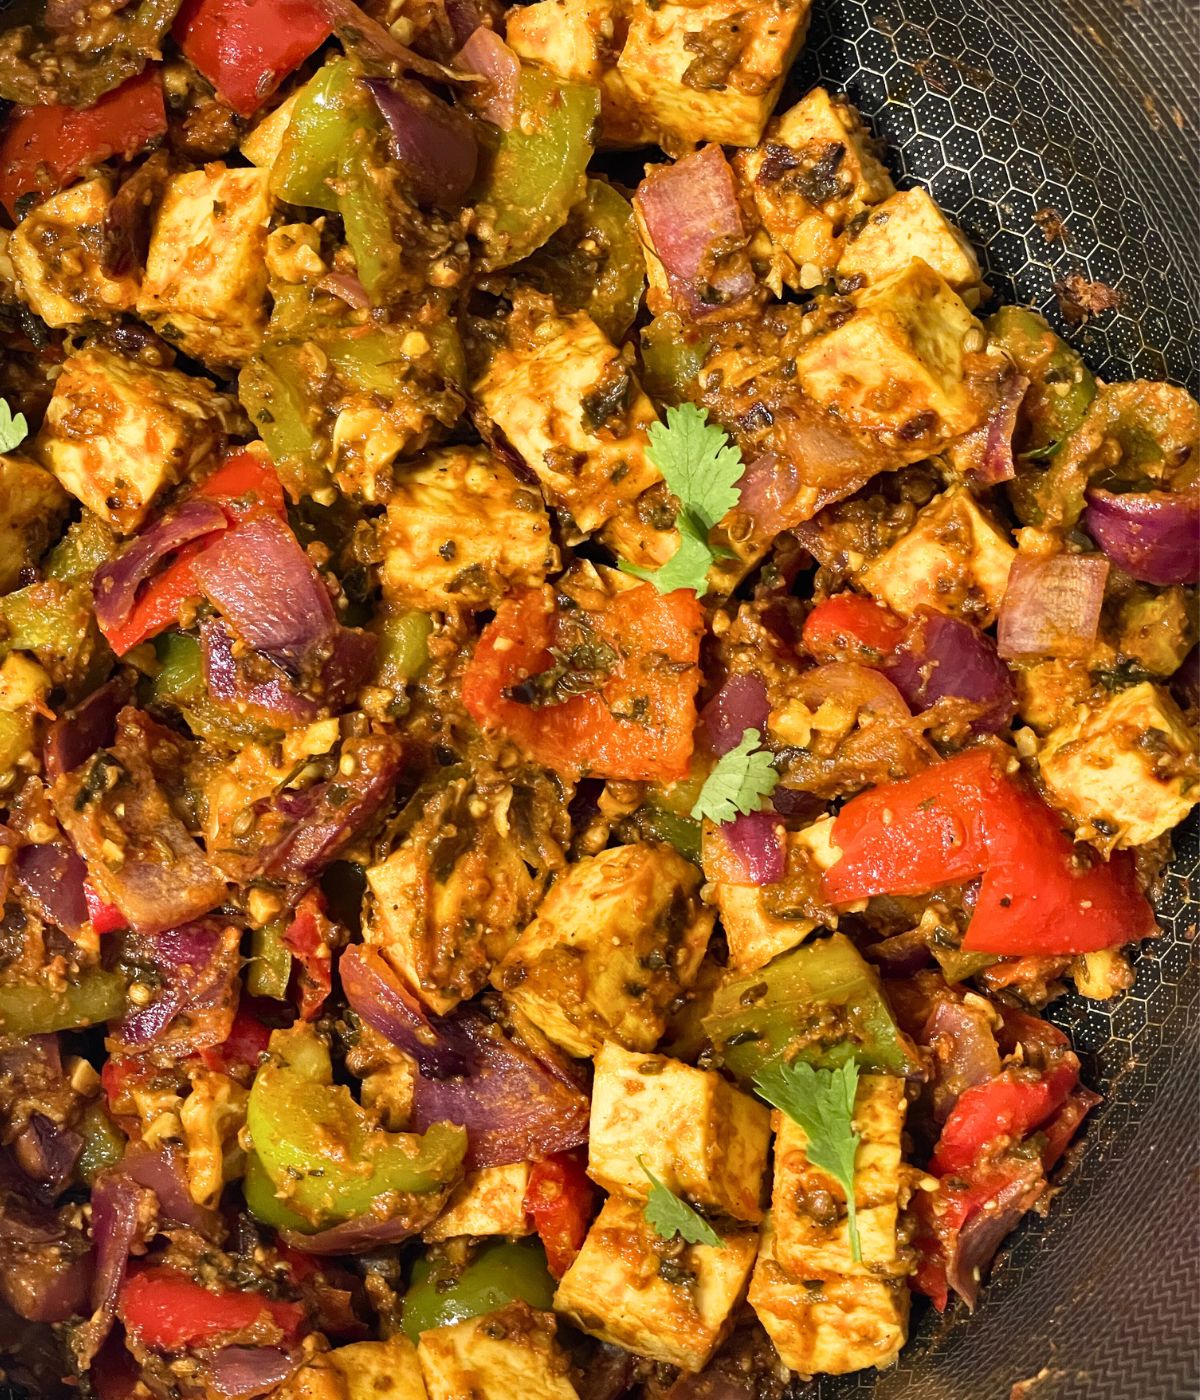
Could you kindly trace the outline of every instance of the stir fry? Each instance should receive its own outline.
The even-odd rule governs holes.
[[[813,1376],[890,1365],[919,1309],[973,1308],[1001,1242],[1051,1190],[1097,1094],[1045,1009],[1061,994],[1116,998],[1131,986],[1174,830],[1200,796],[1196,730],[1200,407],[1169,383],[1103,383],[1034,311],[995,305],[969,242],[921,188],[897,189],[867,125],[840,94],[783,89],[809,20],[802,0],[543,0],[510,9],[469,0],[189,0],[48,4],[0,38],[0,205],[0,874],[0,1280],[9,1378],[34,1395],[291,1400],[784,1400]]]

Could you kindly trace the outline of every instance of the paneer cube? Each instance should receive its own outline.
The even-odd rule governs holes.
[[[699,1372],[732,1328],[735,1310],[743,1299],[757,1246],[757,1233],[744,1229],[719,1231],[722,1247],[662,1240],[645,1220],[641,1203],[610,1196],[589,1231],[582,1249],[560,1282],[554,1301],[555,1309],[591,1336],[692,1373]]]
[[[36,563],[57,535],[69,508],[70,498],[54,477],[40,466],[20,454],[0,455],[0,593],[10,592],[18,586],[22,570]]]
[[[253,126],[241,139],[239,144],[242,155],[253,165],[269,172],[280,152],[284,137],[290,125],[293,112],[299,97],[298,89]]]
[[[628,29],[616,66],[648,137],[675,151],[708,142],[748,147],[757,144],[807,30],[812,0],[767,0],[748,6],[737,0],[700,0],[700,4],[678,0],[635,0],[628,13]]]
[[[906,1109],[905,1086],[902,1078],[880,1075],[860,1076],[853,1121],[861,1140],[855,1159],[854,1192],[862,1262],[852,1260],[845,1191],[829,1173],[808,1162],[806,1133],[794,1120],[776,1111],[773,1116],[776,1135],[771,1213],[775,1232],[774,1255],[783,1268],[799,1279],[827,1278],[833,1275],[878,1275],[906,1272],[898,1251],[897,1230],[901,1166],[901,1137]]]
[[[1148,681],[1114,693],[1101,706],[1083,706],[1072,720],[1056,728],[1047,737],[1037,757],[1042,778],[1053,800],[1075,818],[1080,836],[1117,847],[1135,847],[1151,841],[1181,823],[1200,798],[1200,754],[1196,735],[1168,691]]]
[[[981,423],[985,410],[965,377],[964,360],[969,332],[983,333],[969,309],[938,273],[917,258],[903,269],[853,295],[847,303],[848,316],[831,318],[832,328],[815,335],[797,358],[797,379],[811,399],[855,427],[882,435],[890,448],[911,462],[931,455],[941,445]]]
[[[647,427],[658,418],[650,401],[614,347],[585,312],[559,317],[546,298],[528,297],[508,321],[508,343],[497,351],[474,392],[483,408],[539,480],[548,501],[568,513],[580,532],[592,533],[612,517],[622,503],[631,501],[661,478],[647,457]]]
[[[345,1373],[332,1362],[330,1354],[318,1354],[305,1363],[272,1394],[272,1400],[352,1400]]]
[[[731,1086],[718,1073],[695,1068],[661,1055],[631,1053],[610,1042],[597,1055],[591,1107],[588,1172],[606,1190],[630,1199],[647,1200],[651,1185],[641,1162],[670,1190],[698,1205],[748,1223],[762,1219],[762,1189],[770,1140],[770,1114],[761,1103]]]
[[[910,1292],[904,1279],[866,1276],[802,1278],[790,1274],[777,1259],[774,1228],[769,1215],[763,1226],[759,1253],[749,1291],[749,1300],[784,1365],[805,1376],[818,1373],[847,1374],[870,1366],[883,1367],[893,1362],[906,1340]]]
[[[141,526],[158,497],[216,450],[227,424],[238,422],[236,408],[227,397],[217,394],[211,382],[171,369],[155,369],[97,346],[72,354],[63,365],[35,445],[35,455],[75,497],[117,531],[130,534]]]
[[[530,1163],[523,1162],[486,1168],[469,1173],[451,1195],[441,1214],[424,1230],[423,1239],[432,1242],[466,1236],[479,1237],[498,1236],[517,1237],[529,1234],[532,1228],[524,1206],[530,1173]]]
[[[102,253],[104,217],[113,196],[110,182],[98,177],[72,186],[44,200],[16,227],[8,243],[19,295],[50,328],[76,327],[93,320],[106,320],[133,308],[138,295],[138,281],[134,275],[111,276],[104,271]]]
[[[217,369],[240,365],[258,349],[267,325],[267,272],[264,257],[266,232],[271,206],[266,168],[229,168],[217,163],[172,177],[168,183],[155,222],[137,307],[138,315],[186,353]]]
[[[536,1311],[523,1302],[515,1302],[500,1310],[456,1324],[424,1332],[419,1337],[417,1351],[429,1400],[525,1400],[578,1400],[578,1394],[570,1378],[570,1360],[557,1339],[554,1315]]]
[[[606,850],[568,866],[543,900],[536,916],[492,976],[493,984],[553,1042],[577,1057],[593,1055],[610,1039],[632,1050],[650,1051],[661,1037],[672,1002],[694,981],[711,933],[713,915],[699,903],[700,872],[670,847],[638,843]]]
[[[492,967],[512,948],[519,931],[532,914],[543,885],[529,870],[507,828],[505,804],[499,794],[484,800],[463,779],[450,784],[428,804],[425,813],[399,846],[382,862],[366,870],[371,897],[364,912],[364,939],[379,948],[429,1010],[444,1015],[485,986]],[[457,848],[446,852],[445,825],[457,827]],[[483,804],[483,815],[474,818],[470,808]]]
[[[752,250],[767,255],[779,280],[795,289],[811,289],[831,277],[841,255],[843,229],[862,212],[895,192],[889,174],[872,151],[871,138],[856,110],[843,98],[818,87],[769,124],[761,144],[734,157],[733,166],[760,219],[762,239],[756,239]]]
[[[844,250],[836,271],[839,278],[858,281],[860,285],[876,283],[906,268],[915,257],[925,261],[972,308],[981,300],[981,270],[975,253],[964,233],[949,221],[925,189],[918,187],[894,194],[870,211],[856,216],[846,232]]]
[[[327,1353],[326,1360],[343,1378],[347,1400],[428,1400],[415,1345],[401,1333],[384,1340],[359,1342],[338,1347]]]
[[[919,607],[929,607],[986,627],[995,620],[1006,589],[1009,570],[1016,553],[1005,532],[980,507],[966,488],[958,485],[935,498],[921,510],[911,530],[868,566],[861,576],[863,587],[902,616],[912,616]]]
[[[463,446],[434,451],[406,469],[388,503],[381,576],[386,599],[424,610],[451,612],[491,606],[513,588],[538,585],[560,564],[544,504],[536,488],[521,483],[506,465],[484,448]]]

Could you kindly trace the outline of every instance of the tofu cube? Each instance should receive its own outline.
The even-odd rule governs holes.
[[[895,1359],[907,1339],[909,1292],[905,1279],[863,1276],[816,1278],[799,1278],[789,1273],[777,1259],[774,1228],[769,1215],[763,1226],[761,1245],[749,1291],[749,1301],[785,1366],[805,1376],[819,1373],[846,1374],[872,1366],[885,1367]]]
[[[211,382],[170,369],[156,369],[96,346],[71,355],[62,367],[35,446],[35,455],[76,498],[118,532],[129,534],[139,529],[160,494],[179,481],[217,449],[227,422],[236,421],[230,399],[217,394]]]
[[[612,344],[585,312],[559,317],[545,298],[529,297],[509,320],[508,343],[497,351],[474,392],[484,410],[537,477],[549,502],[567,512],[581,533],[592,533],[661,477],[647,458],[647,427],[658,419],[652,404]]]
[[[138,279],[129,274],[113,278],[104,271],[102,253],[104,216],[113,197],[110,182],[97,177],[72,186],[44,200],[16,227],[8,243],[19,295],[48,326],[58,329],[79,326],[88,321],[109,319],[133,308],[138,296]]]
[[[872,152],[870,135],[854,108],[843,98],[816,87],[799,102],[769,124],[761,144],[733,158],[734,170],[758,214],[762,236],[751,249],[772,262],[780,280],[794,289],[810,289],[831,277],[841,255],[843,230],[855,217],[895,192],[889,173]]]
[[[384,1340],[359,1342],[338,1347],[327,1353],[326,1360],[342,1376],[347,1400],[428,1400],[415,1345],[401,1333]]]
[[[218,162],[171,178],[156,217],[136,312],[172,344],[214,368],[222,369],[242,364],[259,348],[267,325],[267,271],[264,255],[271,200],[268,189],[269,170],[258,168],[228,168]]]
[[[18,587],[22,570],[35,564],[56,537],[69,509],[70,497],[55,478],[42,467],[20,454],[0,455],[0,593],[7,593]]]
[[[578,1394],[570,1379],[570,1360],[557,1340],[554,1315],[533,1310],[523,1302],[515,1302],[502,1309],[466,1321],[421,1333],[417,1351],[429,1400],[553,1400],[578,1400]]]
[[[833,320],[833,327],[813,337],[797,358],[797,379],[811,399],[856,427],[885,436],[888,446],[909,461],[920,460],[983,420],[984,409],[972,392],[964,371],[965,341],[969,331],[982,331],[972,313],[939,274],[918,258],[904,268],[855,294],[848,302],[849,318]]]
[[[676,151],[708,142],[737,146],[753,146],[758,142],[807,30],[812,0],[766,0],[750,7],[737,0],[701,0],[701,4],[672,0],[635,0],[628,13],[628,28],[616,67],[638,112],[645,135]]]
[[[773,1116],[776,1135],[771,1213],[775,1232],[774,1255],[783,1268],[799,1279],[827,1278],[833,1275],[879,1275],[906,1271],[898,1253],[897,1233],[901,1164],[901,1138],[906,1108],[904,1080],[893,1076],[862,1075],[858,1083],[853,1124],[861,1139],[855,1160],[854,1191],[862,1262],[852,1260],[844,1189],[828,1173],[808,1162],[806,1133],[795,1121],[777,1111]]]
[[[651,1184],[638,1159],[670,1190],[696,1204],[740,1221],[756,1223],[762,1219],[762,1189],[770,1140],[770,1112],[758,1101],[734,1088],[716,1072],[698,1069],[661,1055],[632,1053],[610,1042],[598,1054],[592,1094],[588,1174],[606,1190],[632,1200],[648,1200]]]
[[[650,1051],[661,1037],[672,1002],[694,981],[711,933],[713,915],[698,902],[700,872],[670,847],[638,843],[606,850],[568,866],[545,897],[536,916],[493,974],[492,983],[553,1042],[575,1056],[594,1056],[608,1039],[633,1050]]]
[[[517,1237],[529,1234],[532,1228],[525,1211],[524,1203],[530,1175],[530,1163],[521,1163],[485,1168],[469,1173],[451,1195],[441,1214],[424,1230],[423,1237],[428,1243],[467,1236],[477,1237],[498,1236]]]
[[[430,611],[455,612],[494,605],[512,588],[538,585],[560,564],[544,504],[538,490],[519,481],[504,463],[484,448],[454,447],[430,453],[411,466],[406,466],[387,507],[382,574],[383,591],[387,600]]]
[[[972,308],[981,299],[981,270],[975,253],[962,231],[949,221],[925,189],[915,188],[894,194],[869,212],[864,211],[852,221],[846,233],[844,250],[836,271],[839,278],[874,284],[906,268],[915,257],[924,261]]]
[[[1114,693],[1101,706],[1082,706],[1073,719],[1051,731],[1037,756],[1042,779],[1055,803],[1070,813],[1077,823],[1080,835],[1120,848],[1138,846],[1151,841],[1181,823],[1200,798],[1197,737],[1170,694],[1150,681]]]
[[[701,1371],[733,1325],[735,1311],[743,1298],[758,1244],[754,1230],[720,1230],[721,1247],[662,1240],[645,1220],[642,1204],[611,1196],[592,1225],[581,1251],[562,1279],[554,1298],[555,1309],[584,1331],[604,1341],[693,1373]]]
[[[479,797],[465,782],[457,781],[432,801],[419,823],[384,861],[366,870],[371,897],[364,914],[364,940],[379,948],[428,1009],[443,1015],[486,986],[492,967],[512,948],[521,927],[531,917],[542,886],[526,865],[517,844],[511,840],[496,798],[478,821],[471,816],[468,806]],[[460,827],[461,846],[450,864],[434,849],[445,822]]]
[[[1009,571],[1016,552],[1006,533],[979,506],[966,488],[958,485],[935,498],[920,511],[912,529],[867,567],[860,580],[868,591],[901,615],[912,616],[919,607],[929,607],[986,627],[995,620],[1006,589]]]

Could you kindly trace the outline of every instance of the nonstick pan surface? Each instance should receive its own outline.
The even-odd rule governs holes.
[[[793,79],[798,92],[818,83],[847,92],[887,147],[886,157],[901,184],[922,184],[972,239],[999,300],[1035,306],[1078,347],[1101,377],[1168,379],[1196,390],[1200,276],[1200,14],[1190,0],[816,0],[811,33]],[[1139,954],[1135,989],[1107,1004],[1066,997],[1049,1014],[1069,1033],[1085,1064],[1085,1080],[1106,1096],[1088,1122],[1082,1149],[1045,1218],[1027,1217],[983,1291],[977,1314],[924,1315],[896,1367],[882,1374],[819,1378],[799,1393],[806,1400],[1193,1400],[1200,1392],[1200,982],[1195,943],[1200,912],[1191,883],[1200,871],[1200,832],[1195,818],[1176,838],[1176,856],[1159,909],[1164,935]],[[1075,274],[1116,289],[1120,306],[1081,325],[1063,315],[1055,288]]]

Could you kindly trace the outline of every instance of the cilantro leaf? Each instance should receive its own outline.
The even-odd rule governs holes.
[[[713,526],[736,505],[741,495],[736,486],[745,469],[740,451],[719,427],[707,422],[707,411],[689,403],[666,409],[666,423],[657,422],[650,426],[648,456],[681,506],[675,520],[681,543],[675,554],[658,570],[647,570],[622,562],[621,569],[652,582],[661,594],[688,587],[703,595],[707,589],[707,573],[713,561],[725,552],[711,547],[708,537]]]
[[[27,421],[22,413],[13,414],[7,402],[0,398],[0,452],[6,453],[14,450],[23,442],[28,433]]]
[[[859,1076],[857,1062],[849,1060],[838,1069],[818,1070],[803,1062],[769,1065],[753,1079],[758,1093],[802,1128],[808,1140],[806,1149],[808,1161],[833,1177],[846,1193],[849,1237],[853,1262],[861,1262],[861,1244],[857,1225],[854,1183],[854,1164],[861,1137],[853,1130],[853,1116]]]
[[[650,1170],[640,1154],[636,1160],[651,1184],[650,1195],[643,1212],[645,1219],[662,1239],[669,1240],[677,1235],[690,1244],[702,1244],[723,1249],[723,1242],[711,1226],[701,1215],[664,1185]]]
[[[757,748],[762,737],[757,729],[747,729],[737,747],[721,757],[705,781],[690,814],[695,819],[709,818],[718,823],[731,821],[738,813],[747,814],[758,809],[762,798],[770,795],[778,782],[778,774],[773,766],[771,752]]]

